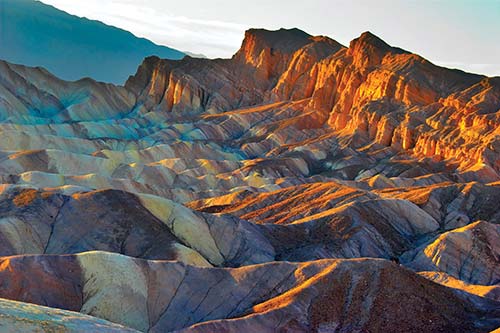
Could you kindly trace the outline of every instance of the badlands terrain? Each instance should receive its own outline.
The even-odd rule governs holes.
[[[490,332],[500,327],[500,77],[491,78],[436,66],[418,55],[391,46],[367,31],[346,47],[325,36],[314,37],[297,29],[272,31],[248,30],[240,50],[230,59],[202,59],[164,60],[149,56],[122,87],[86,79],[64,82],[43,69],[0,62],[0,332]]]

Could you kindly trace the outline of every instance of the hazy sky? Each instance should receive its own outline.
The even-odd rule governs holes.
[[[259,27],[272,29],[297,27],[311,34],[328,36],[346,45],[364,31],[371,31],[392,45],[398,46],[419,54],[438,64],[490,75],[500,75],[500,0],[443,0],[439,1],[423,0],[289,0],[285,1],[267,0],[238,1],[232,0],[41,0],[73,14],[99,20],[130,31],[138,36],[145,37],[159,44],[167,45],[185,51],[204,54],[210,57],[230,57],[241,45],[244,30],[251,27]]]

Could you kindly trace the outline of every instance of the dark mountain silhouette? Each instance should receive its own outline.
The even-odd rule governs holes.
[[[100,22],[74,16],[50,6],[37,1],[29,0],[0,0],[0,59],[19,64],[44,67],[63,79],[70,80],[76,80],[86,76],[98,80],[122,85],[130,73],[134,71],[145,56],[156,55],[163,58],[178,59],[184,58],[184,53],[164,46],[157,45],[146,39],[139,38],[124,30],[104,24]]]

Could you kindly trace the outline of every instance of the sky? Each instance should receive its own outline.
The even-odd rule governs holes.
[[[256,0],[248,1],[224,0],[41,0],[46,3],[75,15],[97,20],[129,31],[140,37],[148,38],[155,43],[198,54],[203,54],[211,58],[220,57],[226,58],[234,54],[241,44],[245,30],[249,28],[262,28],[273,29],[297,27],[313,35],[326,35],[345,45],[365,31],[370,31],[389,43],[421,55],[436,64],[491,76],[500,76],[500,0],[285,0]]]

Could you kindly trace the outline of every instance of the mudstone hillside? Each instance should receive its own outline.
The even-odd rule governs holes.
[[[84,79],[73,82],[62,81],[42,68],[31,68],[0,61],[0,299],[0,328],[25,331],[180,332],[491,332],[500,326],[500,77],[492,78],[439,67],[419,56],[389,45],[368,31],[345,47],[329,37],[311,35],[297,29],[273,31],[248,30],[240,50],[230,59],[200,59],[164,60],[149,56],[122,87]]]

